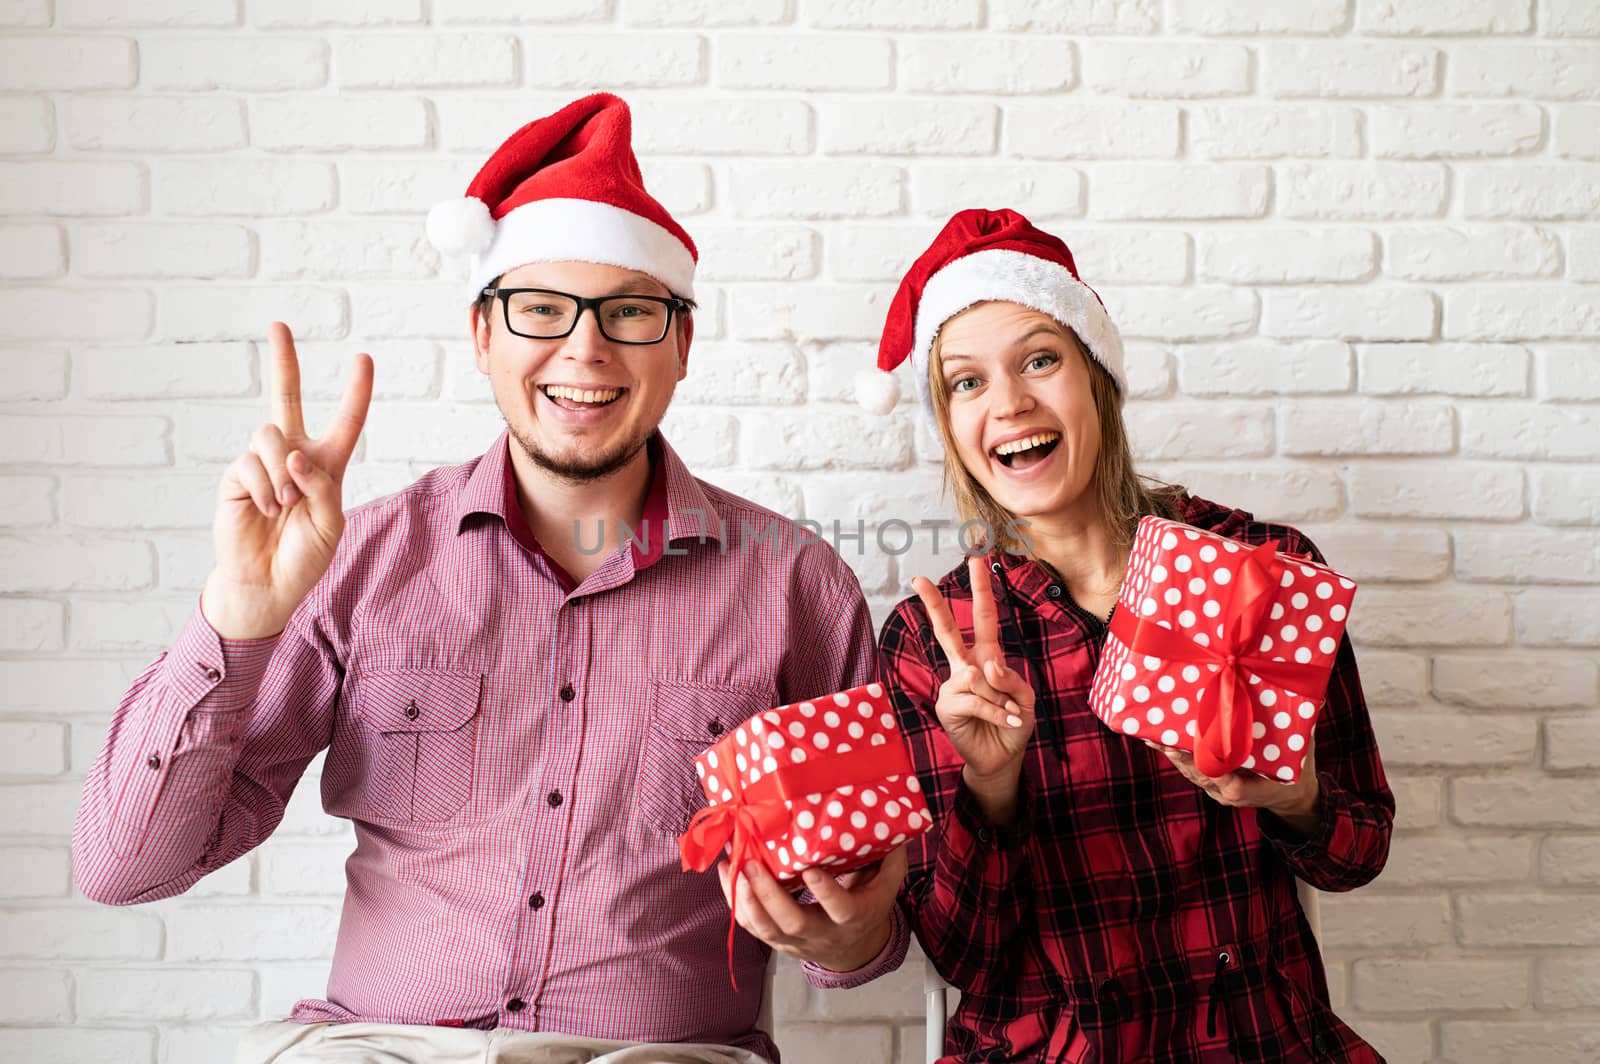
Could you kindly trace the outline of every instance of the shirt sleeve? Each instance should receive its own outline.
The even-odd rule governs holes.
[[[864,685],[876,678],[877,656],[870,613],[855,575],[832,548],[819,540],[802,547],[794,567],[789,592],[791,631],[779,673],[779,695],[785,703],[819,696]]]
[[[1034,898],[1025,845],[1030,836],[1030,792],[1025,771],[1018,800],[1018,820],[1005,827],[990,825],[962,781],[962,763],[940,725],[934,708],[942,678],[935,666],[930,627],[918,604],[909,600],[898,607],[886,623],[880,641],[880,677],[894,706],[936,826],[908,844],[909,872],[899,900],[907,920],[933,965],[948,982],[965,992],[982,994],[1006,983],[1018,952],[1015,941]]]
[[[847,989],[857,987],[896,970],[902,965],[909,950],[910,933],[898,902],[891,912],[891,932],[888,940],[876,956],[860,968],[847,972],[837,972],[810,961],[803,962],[804,973],[811,984],[822,989]]]
[[[1257,811],[1259,827],[1298,877],[1319,890],[1333,892],[1349,891],[1368,883],[1382,871],[1388,857],[1395,809],[1394,797],[1388,785],[1364,697],[1352,646],[1347,635],[1341,638],[1324,703],[1313,732],[1314,761],[1320,790],[1318,827],[1311,836],[1301,836],[1275,815]],[[1289,539],[1293,553],[1305,553],[1321,563],[1321,555],[1307,538],[1297,532]]]
[[[310,759],[325,746],[340,674],[330,649],[316,635],[304,603],[281,635],[261,640],[222,640],[197,606],[175,644],[135,679],[114,712],[104,745],[88,772],[71,840],[75,883],[87,897],[106,904],[127,905],[173,896],[263,842],[281,820],[287,800]]]

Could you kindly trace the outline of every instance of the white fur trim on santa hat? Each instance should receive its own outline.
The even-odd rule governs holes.
[[[694,257],[683,243],[667,229],[639,215],[605,203],[586,199],[548,198],[519,205],[497,221],[493,241],[485,252],[474,259],[470,277],[473,295],[506,271],[534,262],[580,261],[616,266],[645,273],[657,279],[676,296],[693,300]]]
[[[1064,266],[1030,254],[1006,249],[989,249],[956,259],[928,278],[918,303],[911,360],[918,398],[931,419],[933,410],[928,378],[928,366],[933,342],[943,324],[960,312],[983,301],[1015,302],[1041,312],[1073,330],[1095,360],[1110,373],[1121,395],[1126,393],[1123,346],[1120,332],[1093,292]]]

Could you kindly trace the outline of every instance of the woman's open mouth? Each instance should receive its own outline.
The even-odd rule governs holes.
[[[1006,442],[994,448],[991,453],[1006,468],[1016,470],[1026,469],[1043,461],[1057,448],[1061,438],[1060,434],[1055,432],[1041,432],[1023,438]]]

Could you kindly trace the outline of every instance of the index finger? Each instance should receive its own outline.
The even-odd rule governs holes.
[[[289,328],[284,322],[272,322],[268,328],[268,343],[272,354],[273,370],[270,392],[271,398],[272,420],[287,437],[296,439],[304,436],[300,375],[294,340]]]
[[[970,664],[968,650],[950,609],[944,597],[930,580],[919,576],[912,579],[912,585],[929,616],[936,640],[948,659],[952,672],[960,665]]]
[[[334,467],[327,470],[335,477],[343,470],[354,450],[364,426],[373,390],[373,363],[369,355],[364,353],[357,356],[352,366],[348,382],[339,406],[322,439],[328,453],[328,461]]]
[[[982,661],[992,658],[1004,661],[999,652],[997,612],[993,595],[989,568],[982,556],[974,555],[967,560],[973,596],[974,649]]]

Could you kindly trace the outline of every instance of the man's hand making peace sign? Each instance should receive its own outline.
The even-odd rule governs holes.
[[[1035,694],[1026,679],[1007,664],[998,640],[998,622],[988,567],[980,555],[967,559],[973,598],[973,645],[967,646],[946,600],[929,579],[919,576],[911,582],[932,622],[936,639],[950,663],[951,674],[939,690],[936,707],[939,720],[964,763],[964,779],[991,821],[1002,824],[1012,819],[1023,753],[1034,728]]]
[[[306,434],[301,405],[299,366],[292,334],[282,322],[268,327],[273,366],[272,420],[258,427],[247,450],[229,465],[219,488],[213,535],[216,560],[202,594],[202,610],[209,624],[225,639],[263,638],[282,631],[297,606],[328,568],[343,530],[342,480],[364,424],[373,388],[373,363],[366,353],[356,357],[340,406],[324,437],[315,440]]]

